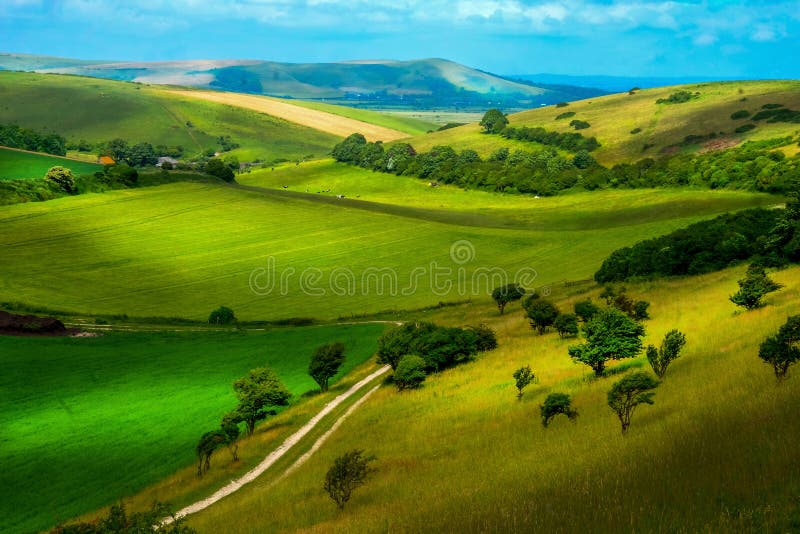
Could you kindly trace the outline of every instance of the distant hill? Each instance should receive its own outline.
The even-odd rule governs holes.
[[[734,78],[725,78],[701,76],[661,77],[631,77],[596,75],[569,75],[541,73],[537,74],[518,74],[504,76],[510,79],[545,87],[549,85],[578,87],[591,90],[614,93],[625,92],[634,87],[638,87],[643,89],[686,84],[728,80]],[[595,95],[587,95],[588,99]]]
[[[484,110],[489,107],[497,107],[507,110],[518,110],[601,95],[604,91],[559,84],[544,86],[512,80],[442,59],[428,59],[407,61],[367,60],[333,63],[295,64],[253,60],[199,60],[152,62],[110,62],[79,60],[5,53],[0,55],[0,69],[70,74],[141,83],[179,85],[298,99],[316,100],[368,108]]]

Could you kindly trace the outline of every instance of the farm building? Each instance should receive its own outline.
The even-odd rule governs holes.
[[[98,163],[104,165],[114,165],[116,162],[112,157],[108,156],[100,156],[98,159]]]
[[[158,167],[162,167],[164,163],[168,163],[172,165],[174,167],[177,163],[178,165],[178,160],[171,157],[163,156],[165,157],[159,157],[156,166]]]

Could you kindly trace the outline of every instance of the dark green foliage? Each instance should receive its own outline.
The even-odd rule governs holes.
[[[71,170],[60,166],[54,166],[48,170],[44,178],[68,194],[75,192],[75,180]]]
[[[574,310],[575,314],[580,320],[584,322],[588,322],[592,318],[600,311],[600,308],[587,298],[586,300],[579,301],[574,304]]]
[[[570,313],[557,315],[553,325],[561,338],[576,337],[579,332],[577,315]]]
[[[590,155],[588,151],[584,150],[579,150],[575,155],[572,162],[575,167],[579,169],[586,169],[596,165],[597,161]]]
[[[557,109],[558,108],[566,107],[570,104],[567,102],[560,102],[556,104]]]
[[[437,131],[442,131],[446,130],[465,125],[466,123],[449,122],[442,126],[437,129]]]
[[[576,115],[576,112],[572,111],[567,111],[569,112],[564,112],[560,114],[555,117],[555,120],[560,120],[568,118],[570,118]]]
[[[647,358],[654,372],[658,378],[663,379],[671,362],[678,358],[681,350],[686,343],[686,339],[684,334],[677,330],[673,329],[666,334],[664,339],[658,349],[653,345],[648,345],[646,352]]]
[[[659,385],[658,381],[646,373],[641,371],[632,373],[614,384],[608,394],[608,404],[617,415],[621,423],[622,433],[625,434],[630,424],[632,415],[638,405],[643,404],[653,404],[654,389]]]
[[[498,345],[497,339],[495,331],[485,324],[481,324],[479,325],[466,327],[466,329],[473,333],[476,338],[476,348],[478,352],[484,352],[496,349]]]
[[[541,297],[537,294],[533,294],[523,302],[523,307],[530,322],[531,327],[537,330],[539,335],[543,335],[549,327],[553,325],[560,312],[556,306],[550,301]]]
[[[226,135],[217,137],[217,141],[221,148],[221,152],[227,152],[235,149],[240,147],[240,144],[233,141],[230,135]]]
[[[228,182],[232,182],[235,177],[234,173],[229,166],[227,166],[220,158],[212,158],[207,161],[204,168],[205,173],[216,177]]]
[[[36,152],[41,152],[61,156],[66,156],[66,139],[58,134],[41,134],[32,130],[21,128],[16,125],[0,125],[0,146],[25,150]]]
[[[395,372],[401,357],[411,354],[419,355],[426,361],[426,370],[438,371],[469,360],[484,347],[492,345],[487,331],[467,328],[444,327],[425,322],[403,324],[386,332],[378,341],[377,362],[390,365]]]
[[[345,350],[344,344],[340,342],[324,344],[316,349],[310,361],[308,371],[309,375],[315,380],[320,387],[321,391],[324,392],[328,390],[328,383],[331,378],[334,377],[345,360],[344,350]]]
[[[579,150],[593,151],[601,146],[595,137],[585,137],[578,133],[561,133],[548,131],[540,127],[530,127],[524,126],[519,128],[510,127],[506,127],[503,131],[501,135],[506,138],[533,142],[545,145],[554,146],[566,150],[576,152]]]
[[[755,125],[751,123],[747,123],[749,124],[745,124],[738,127],[733,131],[736,133],[745,133],[752,130],[756,128],[756,125]]]
[[[360,164],[362,151],[367,143],[366,139],[362,134],[354,133],[341,142],[334,146],[332,153],[332,157],[338,161],[354,164]]]
[[[750,116],[751,114],[748,110],[742,109],[744,110],[739,110],[731,114],[730,118],[733,120],[738,120],[746,118]]]
[[[642,349],[642,338],[645,333],[644,327],[619,310],[612,308],[598,312],[584,327],[584,334],[586,342],[580,345],[570,346],[568,350],[569,354],[575,361],[590,366],[598,377],[603,376],[607,360],[617,360],[635,357]]]
[[[722,269],[737,261],[742,261],[764,252],[763,243],[774,227],[781,214],[778,210],[755,208],[731,214],[725,214],[708,221],[702,221],[660,237],[640,242],[632,246],[616,250],[604,262],[593,278],[600,283],[620,281],[636,277],[656,277],[706,273]]]
[[[543,427],[547,428],[554,417],[560,414],[566,415],[570,420],[574,421],[578,417],[578,412],[571,407],[571,398],[568,394],[562,393],[551,393],[545,400],[544,404],[540,405],[540,411]]]
[[[484,128],[487,133],[498,133],[503,130],[508,123],[509,122],[506,116],[499,109],[490,109],[483,116],[479,124]]]
[[[640,133],[641,133],[642,129],[638,127],[630,131],[630,134],[633,135]]]
[[[214,452],[220,448],[231,445],[238,437],[238,427],[236,427],[237,431],[236,436],[232,437],[229,433],[222,429],[213,430],[202,435],[196,447],[196,451],[198,458],[198,467],[197,476],[202,477],[204,473],[210,469],[210,461]]]
[[[766,108],[753,116],[752,119],[756,121],[765,120],[769,123],[800,123],[800,111],[793,110],[780,107],[782,108]]]
[[[579,120],[575,119],[570,122],[570,126],[574,128],[576,130],[580,130],[589,128],[591,126],[590,123],[586,122],[587,121]]]
[[[323,488],[341,510],[349,500],[353,491],[364,484],[370,473],[374,471],[368,464],[375,460],[375,456],[364,456],[363,450],[354,449],[335,459],[333,464],[326,474]]]
[[[515,385],[518,390],[517,399],[521,400],[525,388],[536,380],[536,376],[535,375],[529,366],[525,366],[518,369],[513,373],[513,377],[515,380]]]
[[[492,293],[492,297],[497,305],[501,316],[504,312],[504,308],[508,303],[519,300],[525,295],[525,289],[515,283],[511,283],[506,285],[500,286],[494,289]]]
[[[393,378],[394,383],[399,391],[406,389],[414,389],[420,387],[426,378],[426,363],[424,359],[416,355],[408,354],[401,358],[394,373]]]
[[[800,262],[800,191],[795,190],[791,193],[790,197],[787,201],[785,208],[767,237],[766,250],[766,254],[772,257],[783,258],[791,262]]]
[[[763,105],[762,104],[762,109],[769,110],[777,109],[785,107],[783,106],[785,105],[778,103],[768,103]]]
[[[253,435],[256,422],[265,419],[273,408],[288,405],[291,394],[272,370],[266,367],[262,367],[251,370],[245,377],[236,380],[233,384],[233,388],[239,402],[233,416],[246,424],[248,435]]]
[[[225,325],[233,324],[237,321],[233,310],[225,306],[220,306],[220,307],[212,311],[209,316],[208,323],[210,324]]]
[[[633,314],[633,318],[637,320],[642,320],[649,319],[650,317],[648,310],[650,303],[646,301],[637,301],[634,303]]]
[[[785,324],[781,326],[777,334],[769,337],[760,345],[759,356],[765,363],[772,365],[776,377],[779,382],[786,377],[789,367],[797,362],[800,358],[800,315],[796,315],[788,318]]]
[[[138,172],[132,167],[126,164],[122,163],[121,164],[109,165],[104,167],[104,176],[101,180],[110,185],[119,185],[125,187],[131,187],[137,184],[138,180]]]
[[[698,96],[698,94],[683,90],[671,94],[668,98],[664,99],[664,98],[659,99],[655,102],[658,104],[679,104],[688,102]]]
[[[160,525],[157,531],[164,534],[197,534],[194,529],[185,524],[185,517],[177,518],[172,510],[164,504],[156,503],[147,511],[129,514],[125,511],[124,503],[111,505],[107,516],[94,520],[55,527],[50,534],[143,534],[155,531],[154,525]],[[173,520],[168,524],[160,524],[167,517]]]
[[[740,288],[738,292],[729,298],[733,303],[746,309],[751,310],[763,306],[762,299],[767,294],[778,290],[783,286],[769,278],[766,273],[764,267],[758,264],[751,264],[748,268],[745,277],[737,282]]]

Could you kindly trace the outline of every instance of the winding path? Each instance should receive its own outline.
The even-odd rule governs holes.
[[[382,367],[352,386],[345,392],[339,395],[330,402],[302,427],[290,436],[279,446],[270,453],[255,467],[239,478],[232,481],[208,497],[183,508],[174,514],[176,519],[201,511],[229,495],[239,490],[246,484],[255,480],[284,455],[314,428],[327,415],[350,397],[379,377],[391,370],[388,365]],[[344,419],[348,416],[371,394],[376,390],[377,386],[370,390],[339,418],[334,423],[331,428],[316,441],[310,450],[298,459],[281,478],[292,471],[311,456],[338,427]],[[170,524],[175,519],[167,518],[162,521],[162,525]]]

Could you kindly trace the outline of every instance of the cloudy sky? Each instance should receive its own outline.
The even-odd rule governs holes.
[[[294,62],[311,62],[374,58],[403,59],[441,57],[500,74],[551,73],[596,75],[758,77],[800,77],[800,1],[744,1],[710,0],[702,1],[570,0],[538,2],[523,0],[133,0],[0,0],[0,51],[98,59],[141,60],[246,58]]]

